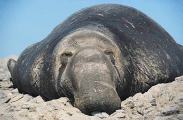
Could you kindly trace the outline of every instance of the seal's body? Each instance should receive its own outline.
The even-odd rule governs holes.
[[[169,82],[174,80],[174,78],[183,74],[183,51],[182,46],[178,45],[168,33],[160,26],[146,15],[133,8],[121,5],[109,4],[104,5],[99,5],[80,10],[80,11],[72,15],[62,23],[55,28],[45,39],[27,48],[20,56],[16,62],[10,58],[8,66],[12,76],[14,86],[23,92],[28,93],[34,96],[40,95],[49,100],[58,98],[64,96],[68,97],[81,111],[87,114],[96,111],[104,111],[110,114],[120,107],[121,100],[138,92],[144,92],[154,85],[163,82]]]

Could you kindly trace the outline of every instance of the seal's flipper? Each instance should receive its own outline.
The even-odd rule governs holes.
[[[14,59],[9,59],[7,63],[7,66],[10,72],[11,76],[12,78],[13,76],[13,70],[15,66],[16,62]]]

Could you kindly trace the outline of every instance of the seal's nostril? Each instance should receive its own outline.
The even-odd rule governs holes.
[[[72,57],[73,53],[71,52],[65,52],[61,54],[60,59],[62,65],[66,65],[70,57]]]
[[[71,57],[73,55],[72,52],[66,52],[61,55],[63,57]]]

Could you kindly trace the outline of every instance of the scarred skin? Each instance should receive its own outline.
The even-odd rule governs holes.
[[[22,53],[16,62],[12,58],[8,62],[8,67],[11,74],[14,87],[19,89],[20,92],[27,93],[34,96],[41,95],[45,100],[50,100],[65,96],[69,98],[75,107],[79,108],[83,113],[90,114],[97,111],[104,111],[110,114],[121,107],[121,100],[122,100],[138,92],[146,92],[150,87],[159,83],[173,81],[175,77],[183,75],[183,47],[177,44],[169,34],[159,25],[150,18],[136,9],[122,5],[110,4],[104,4],[83,9],[77,12],[72,15],[59,25],[43,40],[30,46],[22,52]]]

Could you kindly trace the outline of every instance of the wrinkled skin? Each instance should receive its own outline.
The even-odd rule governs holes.
[[[93,6],[82,10],[72,15],[59,25],[43,40],[32,45],[22,52],[22,53],[16,62],[11,58],[7,64],[11,74],[14,87],[18,88],[20,92],[27,93],[34,96],[41,95],[45,100],[50,100],[65,96],[69,98],[75,107],[79,108],[83,113],[90,114],[93,112],[97,112],[104,111],[110,114],[120,108],[121,99],[122,100],[138,92],[145,92],[152,86],[159,83],[172,81],[174,78],[183,74],[183,47],[177,44],[173,39],[164,29],[151,19],[139,11],[133,8],[127,6],[106,4],[104,5]]]

